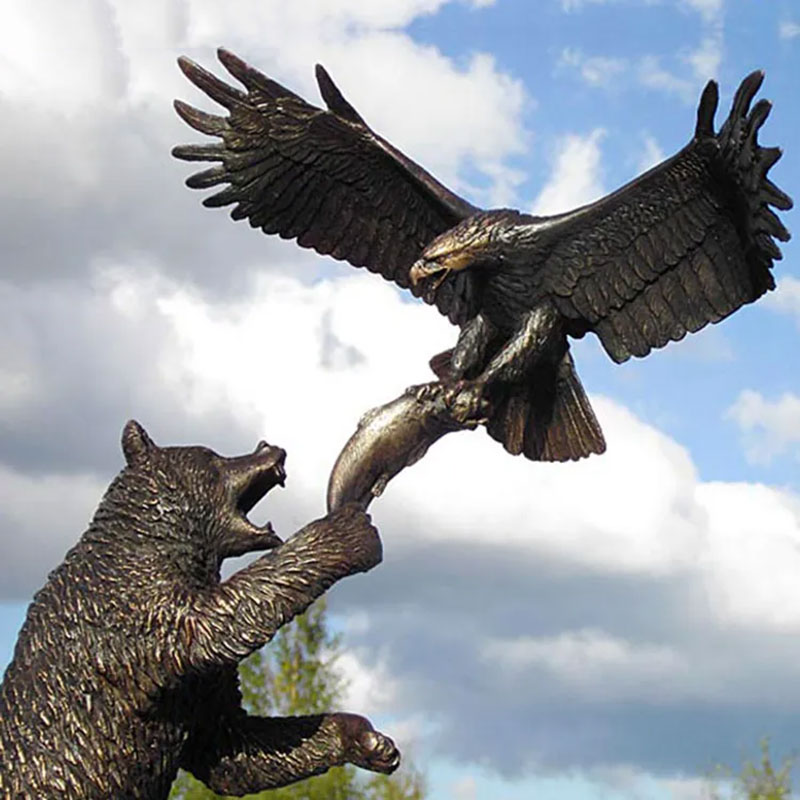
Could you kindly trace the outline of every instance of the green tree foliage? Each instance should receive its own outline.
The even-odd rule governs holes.
[[[327,628],[325,599],[318,601],[304,614],[282,629],[267,648],[252,655],[240,664],[240,680],[244,705],[250,713],[267,716],[280,716],[322,713],[334,709],[341,700],[345,686],[335,664],[341,648],[340,637],[332,635]],[[267,800],[423,800],[425,796],[424,780],[418,771],[404,763],[395,775],[368,774],[349,765],[331,769],[325,774],[278,789],[247,796]],[[181,773],[171,789],[170,800],[212,800],[219,797],[186,773]]]
[[[727,767],[719,767],[715,770],[716,776],[708,783],[708,800],[722,800],[727,797],[736,800],[788,800],[792,799],[791,780],[791,772],[797,760],[796,755],[784,757],[779,766],[776,766],[770,753],[769,740],[765,738],[760,743],[760,759],[756,762],[746,758],[738,774]],[[720,783],[727,784],[727,790],[723,791],[720,787]]]

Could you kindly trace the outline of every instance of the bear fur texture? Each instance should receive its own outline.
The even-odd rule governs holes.
[[[266,642],[340,578],[375,567],[381,560],[381,542],[367,515],[350,505],[306,526],[283,544],[269,525],[256,528],[245,515],[274,485],[283,482],[285,451],[261,442],[252,454],[227,459],[204,447],[157,447],[136,421],[125,425],[122,443],[127,464],[108,489],[87,531],[34,598],[0,689],[0,797],[22,800],[60,797],[66,800],[159,800],[166,798],[179,767],[184,767],[218,794],[242,795],[281,786],[347,763],[388,774],[400,763],[393,742],[356,714],[336,713],[302,717],[268,718],[249,716],[241,707],[237,663]],[[219,567],[225,557],[272,549],[223,582]]]

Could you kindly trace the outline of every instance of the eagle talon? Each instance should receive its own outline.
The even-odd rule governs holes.
[[[486,386],[482,381],[474,381],[460,380],[446,390],[444,398],[454,420],[464,427],[473,428],[487,421],[488,403],[484,397]]]
[[[417,402],[421,403],[435,398],[437,394],[441,391],[441,385],[438,383],[427,383],[425,384],[409,386],[404,393],[413,395]]]
[[[448,407],[452,407],[460,394],[470,386],[470,382],[464,379],[459,379],[446,387],[443,397]]]

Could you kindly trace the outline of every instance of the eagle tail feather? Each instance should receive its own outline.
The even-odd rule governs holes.
[[[605,451],[606,446],[602,431],[586,394],[578,377],[570,353],[566,352],[558,365],[544,364],[533,372],[530,383],[524,386],[504,387],[506,393],[496,399],[494,409],[487,424],[489,436],[502,443],[507,451],[515,455],[524,454],[528,459],[538,461],[572,461]]]

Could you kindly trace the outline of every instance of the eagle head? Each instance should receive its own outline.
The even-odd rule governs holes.
[[[498,265],[503,261],[509,242],[509,230],[519,224],[520,213],[502,210],[484,212],[471,216],[438,236],[430,242],[410,269],[409,276],[412,286],[418,286],[421,281],[435,275],[439,276],[431,289],[436,289],[451,272],[457,272],[472,267],[484,267]]]

